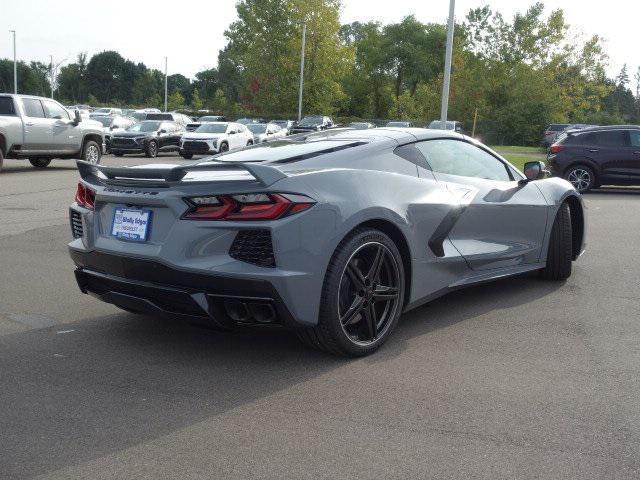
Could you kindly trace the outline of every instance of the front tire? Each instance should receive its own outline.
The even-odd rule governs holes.
[[[560,207],[555,218],[550,237],[546,263],[546,267],[541,270],[542,277],[548,280],[558,281],[567,279],[572,274],[572,253],[573,249],[571,215],[569,205],[565,202]]]
[[[1,172],[3,167],[4,161],[4,154],[2,150],[2,148],[0,148],[0,170]]]
[[[307,345],[339,355],[356,357],[370,354],[378,349],[388,338],[394,329],[402,312],[404,298],[405,280],[402,260],[395,244],[387,235],[375,229],[358,229],[343,240],[334,252],[326,273],[323,287],[318,324],[314,327],[298,330],[298,336]]]
[[[157,157],[158,152],[158,148],[157,143],[155,140],[150,140],[147,145],[145,152],[146,157],[150,158],[154,158]]]
[[[190,154],[184,153],[180,155],[183,157],[183,158],[189,160],[187,159],[192,159],[193,155],[194,154]]]
[[[51,159],[42,157],[38,157],[36,158],[29,158],[29,163],[36,168],[43,169],[47,167],[51,162]]]
[[[229,151],[229,146],[227,142],[222,142],[220,145],[219,151],[221,152],[225,152]]]
[[[101,148],[97,142],[91,140],[86,142],[82,154],[82,160],[96,165],[100,163],[101,159]]]
[[[574,165],[565,172],[564,178],[571,183],[578,192],[584,193],[596,187],[596,176],[594,172],[591,168],[584,165]]]

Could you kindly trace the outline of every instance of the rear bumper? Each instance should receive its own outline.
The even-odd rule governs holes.
[[[76,265],[75,275],[80,290],[101,300],[126,309],[176,318],[195,319],[224,328],[232,328],[242,325],[278,324],[290,327],[299,326],[272,284],[266,280],[242,279],[182,271],[153,261],[92,251],[86,252],[70,248],[70,255]]]

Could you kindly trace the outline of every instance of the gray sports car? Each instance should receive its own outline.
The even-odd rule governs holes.
[[[205,321],[222,328],[271,323],[295,329],[306,344],[338,354],[357,356],[370,353],[382,345],[396,326],[401,313],[458,288],[535,270],[548,280],[565,280],[584,248],[585,222],[582,198],[567,181],[545,177],[543,162],[527,163],[524,175],[488,147],[458,133],[438,130],[381,128],[369,130],[332,130],[266,143],[182,165],[151,165],[136,167],[109,167],[77,162],[82,177],[69,213],[74,239],[69,245],[80,290],[129,311]]]

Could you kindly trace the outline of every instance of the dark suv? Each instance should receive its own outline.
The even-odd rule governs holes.
[[[179,150],[181,137],[186,130],[182,125],[172,121],[147,120],[136,124],[130,127],[126,130],[112,135],[111,140],[111,151],[116,156],[121,156],[130,153],[143,153],[148,157],[156,157],[160,151],[166,151]]]
[[[568,130],[558,138],[557,142],[550,146],[547,159],[549,167],[553,174],[564,178],[574,185],[578,191],[583,192],[596,188],[603,184],[614,185],[640,185],[640,126],[606,126],[575,130]]]

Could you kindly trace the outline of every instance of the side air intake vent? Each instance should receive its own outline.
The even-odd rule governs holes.
[[[269,230],[263,229],[257,229],[255,230],[243,230],[238,232],[229,252],[230,256],[238,260],[264,267],[275,267],[276,265],[273,249],[271,234]]]

